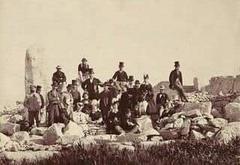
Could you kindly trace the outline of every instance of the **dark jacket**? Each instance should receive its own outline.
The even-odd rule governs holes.
[[[170,89],[173,89],[176,83],[176,81],[178,78],[181,84],[182,86],[183,84],[182,74],[181,71],[173,70],[170,74],[169,78],[170,86],[169,84]]]
[[[89,69],[89,65],[87,64],[82,64],[82,63],[78,65],[78,71],[81,71],[83,73],[81,74],[86,74],[87,73]]]
[[[73,90],[75,91],[72,90],[71,92],[73,99],[74,111],[77,110],[77,102],[78,104],[81,100],[81,96],[80,92],[76,90],[77,91]]]
[[[126,82],[128,80],[128,76],[126,72],[125,71],[119,72],[121,71],[116,71],[112,78],[115,80],[116,79],[118,81],[122,82]]]
[[[41,109],[44,108],[45,104],[43,95],[41,94],[39,94],[41,99]]]
[[[82,83],[82,86],[83,90],[87,90],[87,91],[89,94],[89,98],[90,100],[97,99],[98,101],[99,97],[99,86],[101,83],[101,81],[99,79],[95,78],[94,77],[91,83],[90,79],[90,78],[86,80]]]
[[[109,111],[111,106],[112,100],[112,94],[110,90],[108,91],[104,91],[100,93],[100,107],[99,107],[101,111],[107,111],[105,110]]]
[[[162,93],[158,93],[156,97],[156,100],[157,108],[161,108],[159,107],[163,106],[163,108],[166,108],[166,105],[169,99],[168,95],[165,93],[160,94]]]
[[[53,83],[54,81],[58,83],[58,84],[61,83],[66,82],[66,77],[64,73],[60,71],[55,71],[57,72],[53,73],[52,79]]]
[[[153,93],[153,89],[151,84],[150,83],[148,84],[141,84],[140,89],[141,93],[144,94],[145,94],[146,98],[147,102],[148,101],[152,98]]]

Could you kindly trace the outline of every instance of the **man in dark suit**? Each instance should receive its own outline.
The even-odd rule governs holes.
[[[157,94],[156,99],[156,105],[159,112],[159,116],[161,117],[164,111],[165,110],[166,110],[169,100],[169,96],[164,92],[165,87],[162,85],[160,87],[160,92]]]
[[[89,70],[89,78],[82,83],[82,88],[83,90],[88,92],[89,96],[90,101],[91,100],[95,99],[98,100],[99,98],[99,86],[101,86],[101,81],[98,79],[94,77],[94,72],[92,68],[90,69]]]
[[[104,124],[107,124],[108,116],[109,111],[110,111],[112,100],[112,94],[110,90],[109,89],[109,84],[110,83],[106,82],[103,84],[104,88],[103,90],[100,94],[100,107],[99,107],[102,113],[102,116]]]
[[[119,82],[127,82],[128,78],[128,77],[127,73],[123,70],[124,66],[124,64],[125,63],[121,62],[119,64],[119,70],[115,72],[115,73],[112,78],[114,79],[112,80],[115,80]]]
[[[81,62],[78,66],[78,72],[80,80],[80,82],[81,82],[85,81],[88,77],[89,65],[87,63],[87,59],[86,58],[82,58],[82,64]]]
[[[54,74],[53,72],[52,81],[53,82],[57,82],[58,84],[62,84],[66,82],[66,77],[64,73],[65,72],[60,71],[62,70],[62,67],[58,65],[56,68],[57,70]]]
[[[175,69],[170,73],[169,79],[170,85],[169,84],[170,89],[177,90],[177,91],[179,95],[179,96],[183,102],[188,102],[188,101],[185,95],[183,87],[183,83],[182,74],[180,70],[178,69],[180,69],[180,65],[178,61],[176,61],[174,67],[175,65]]]
[[[142,93],[145,97],[146,101],[150,101],[151,99],[152,94],[153,96],[153,90],[152,86],[149,81],[149,75],[147,74],[143,76],[144,80],[140,87],[140,89]]]
[[[77,80],[72,80],[72,88],[71,92],[73,99],[73,110],[76,111],[78,110],[78,104],[80,103],[81,99],[81,95],[79,91],[78,92],[78,87]]]

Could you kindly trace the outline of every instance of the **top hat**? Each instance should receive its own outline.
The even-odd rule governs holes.
[[[141,81],[137,80],[136,79],[135,84],[140,84],[140,82]]]
[[[128,78],[129,81],[134,81],[134,76],[129,76],[129,80]]]
[[[72,88],[72,84],[68,84],[66,88],[69,89],[67,88]]]
[[[72,80],[72,85],[78,85],[77,82],[77,80]]]
[[[124,67],[124,62],[119,62],[119,67]]]
[[[148,79],[149,77],[148,73],[147,75],[146,73],[143,77],[144,79]]]
[[[174,64],[174,66],[179,67],[177,66],[181,66],[180,65],[179,61],[175,61]]]
[[[83,61],[87,62],[87,59],[86,58],[82,58],[82,60],[80,61],[85,62]]]
[[[160,88],[158,89],[162,90],[166,88],[165,87],[164,85],[160,85]]]
[[[89,68],[88,72],[90,73],[88,74],[94,74],[93,68]]]
[[[59,65],[57,65],[56,69],[61,69],[63,68]]]

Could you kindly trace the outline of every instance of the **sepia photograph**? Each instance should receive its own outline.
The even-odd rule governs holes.
[[[235,0],[0,0],[0,160],[0,165],[209,165],[240,165],[240,0]]]

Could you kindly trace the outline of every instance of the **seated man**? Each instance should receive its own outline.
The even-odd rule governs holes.
[[[118,108],[119,102],[117,100],[113,100],[113,101],[110,112],[109,112],[108,116],[107,131],[108,133],[119,134],[117,135],[125,133],[121,126],[120,125],[120,116],[121,118]]]
[[[82,107],[80,108],[83,113],[90,114],[91,108],[90,100],[88,99],[89,97],[87,92],[84,92],[83,94],[83,98],[81,102],[79,103],[79,107]]]
[[[101,123],[102,121],[102,114],[99,108],[98,109],[98,104],[97,100],[92,100],[91,103],[91,111],[89,115],[89,116],[93,123]]]
[[[130,109],[129,108],[126,112],[124,117],[122,121],[122,127],[126,133],[139,133],[140,131],[140,129],[134,117],[133,117]]]
[[[156,102],[157,108],[159,112],[159,117],[161,117],[163,113],[166,109],[167,107],[168,109],[168,104],[170,100],[168,96],[164,91],[164,87],[165,88],[162,84],[160,87],[160,90],[156,97]]]

